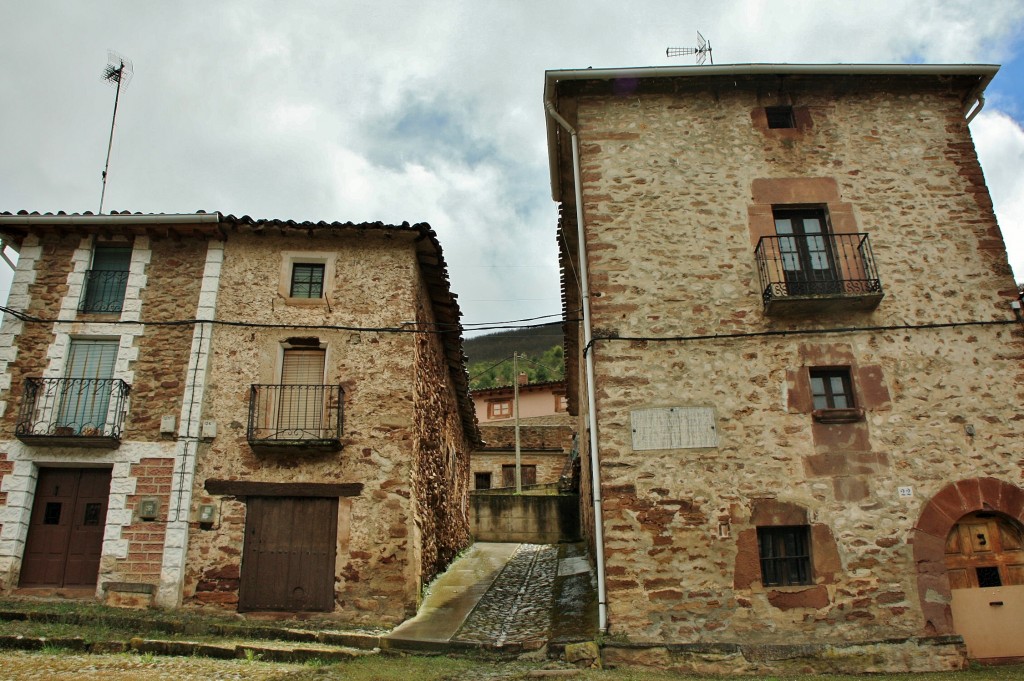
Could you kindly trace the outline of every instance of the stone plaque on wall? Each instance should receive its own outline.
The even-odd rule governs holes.
[[[671,407],[634,410],[631,412],[632,446],[635,451],[665,449],[714,448],[718,446],[718,439],[713,408],[705,407]]]

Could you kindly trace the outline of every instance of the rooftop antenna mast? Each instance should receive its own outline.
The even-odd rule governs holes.
[[[114,84],[116,88],[114,107],[105,165],[102,175],[102,188],[98,214],[102,214],[114,131],[120,91],[123,85],[127,85],[133,74],[132,64],[119,54],[108,50],[108,63],[103,72],[102,79],[109,84]]]
[[[697,47],[693,48],[669,47],[666,50],[666,57],[674,57],[690,55],[696,55],[696,61],[698,65],[704,65],[709,58],[711,65],[714,65],[711,45],[702,35],[698,30],[697,32]]]

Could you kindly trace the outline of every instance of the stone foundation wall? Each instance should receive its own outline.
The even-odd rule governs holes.
[[[922,613],[910,532],[927,501],[950,482],[982,475],[1021,485],[1019,443],[1024,427],[1016,408],[1024,399],[1021,334],[1008,307],[1015,290],[957,97],[938,88],[901,86],[870,92],[819,90],[793,91],[814,124],[797,131],[759,130],[750,117],[772,97],[741,87],[709,92],[577,99],[591,280],[607,574],[611,633],[646,642],[814,643],[921,636],[935,630]],[[823,204],[849,231],[868,232],[885,295],[877,309],[792,318],[765,316],[754,251],[765,206]],[[812,530],[813,581],[800,587],[762,586],[755,537],[773,505],[796,513]],[[692,449],[634,450],[633,411],[661,407],[702,407],[713,413],[718,445]],[[813,367],[849,367],[862,419],[843,424],[821,423],[809,409],[808,372]]]
[[[828,643],[759,645],[701,643],[672,645],[607,643],[602,650],[603,664],[608,667],[635,666],[648,667],[692,675],[743,675],[852,674],[884,674],[904,672],[908,668],[923,672],[959,671],[967,668],[966,650],[959,636],[856,641],[832,644]]]

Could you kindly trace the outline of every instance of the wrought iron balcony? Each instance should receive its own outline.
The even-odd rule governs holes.
[[[766,314],[778,315],[853,309],[868,310],[875,308],[884,296],[867,234],[820,234],[765,236],[760,239],[755,252]]]
[[[125,270],[88,270],[85,274],[85,287],[79,310],[83,312],[94,313],[117,313],[122,311],[129,272]]]
[[[265,453],[284,452],[322,452],[337,451],[342,448],[341,439],[344,389],[339,385],[269,384],[251,385],[247,437],[252,450]]]
[[[120,444],[130,386],[121,379],[54,378],[28,378],[25,382],[24,394],[16,426],[16,437],[26,443],[34,445],[65,445],[91,447],[116,448]]]

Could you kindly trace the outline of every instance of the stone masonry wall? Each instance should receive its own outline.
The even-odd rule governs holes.
[[[146,458],[130,466],[130,477],[136,479],[135,493],[127,496],[126,509],[131,515],[133,522],[123,527],[120,537],[128,543],[127,557],[117,565],[123,581],[154,584],[159,578],[162,560],[174,460],[169,458]],[[156,499],[159,504],[157,518],[145,521],[139,517],[139,503],[146,498]]]
[[[162,438],[159,431],[161,415],[179,415],[192,343],[193,325],[167,326],[149,325],[138,341],[138,358],[133,364],[135,376],[131,394],[131,407],[126,424],[126,439],[154,442]],[[148,283],[141,293],[143,322],[165,322],[194,318],[208,243],[201,239],[186,240],[162,239],[151,242],[152,257],[147,269]]]
[[[470,446],[461,421],[454,387],[438,334],[426,333],[416,335],[415,374],[416,457],[413,474],[416,509],[416,532],[420,542],[421,552],[419,580],[424,584],[443,571],[457,554],[470,543],[468,491],[469,485]],[[416,318],[420,329],[437,329],[430,302],[430,295],[424,283],[420,280],[416,296],[417,305]]]
[[[71,255],[78,246],[80,239],[78,235],[65,235],[47,234],[40,238],[41,253],[38,260],[46,266],[37,268],[34,281],[28,285],[28,305],[23,311],[28,315],[44,319],[56,319],[61,308],[61,300],[67,292],[67,278],[72,266]],[[47,365],[47,350],[53,338],[51,324],[43,323],[25,322],[16,342],[16,355],[8,365],[8,371],[11,377],[10,390],[6,397],[7,407],[0,425],[0,439],[13,439],[16,424],[24,393],[25,378],[41,377]]]
[[[952,481],[983,475],[1022,485],[1024,466],[1020,456],[1023,346],[1016,325],[898,328],[923,324],[1009,321],[1014,287],[958,98],[939,89],[894,86],[887,92],[790,88],[790,94],[814,124],[797,131],[760,130],[751,120],[772,98],[738,87],[703,93],[579,99],[579,119],[595,335],[639,338],[787,332],[732,339],[597,341],[595,353],[611,632],[638,641],[738,641],[756,643],[856,640],[926,634],[933,631],[921,612],[909,532],[932,495]],[[763,313],[754,250],[759,181],[817,177],[834,185],[843,222],[869,234],[885,296],[876,310],[796,319],[769,318]],[[637,408],[702,405],[715,411],[719,444],[717,448],[633,451],[630,413]],[[762,587],[756,557],[756,525],[806,522],[812,529],[814,584],[807,587]],[[820,425],[805,408],[807,370],[814,366],[850,366],[864,421],[842,425]],[[873,331],[823,332],[830,327],[891,327]],[[781,203],[806,203],[798,191]],[[896,494],[900,485],[913,488],[909,499]]]
[[[412,471],[418,434],[415,416],[414,376],[415,340],[414,335],[330,329],[317,326],[392,327],[415,316],[415,302],[410,294],[417,276],[412,238],[368,232],[261,234],[234,232],[226,238],[217,317],[229,321],[302,325],[306,328],[262,328],[242,326],[218,326],[214,333],[204,418],[217,420],[218,436],[199,448],[192,519],[200,504],[214,504],[218,510],[217,521],[208,527],[192,522],[184,590],[185,604],[214,604],[234,608],[245,569],[240,563],[245,522],[245,498],[212,495],[204,489],[207,479],[286,483],[364,483],[360,496],[340,499],[335,591],[336,615],[351,622],[395,622],[417,607],[419,565],[410,546],[414,514]],[[327,353],[326,383],[344,386],[343,450],[326,454],[255,454],[245,438],[251,383],[277,383],[282,345],[295,338],[316,338]],[[333,262],[335,277],[326,283],[327,301],[290,303],[279,294],[282,253],[298,250],[319,253]]]

